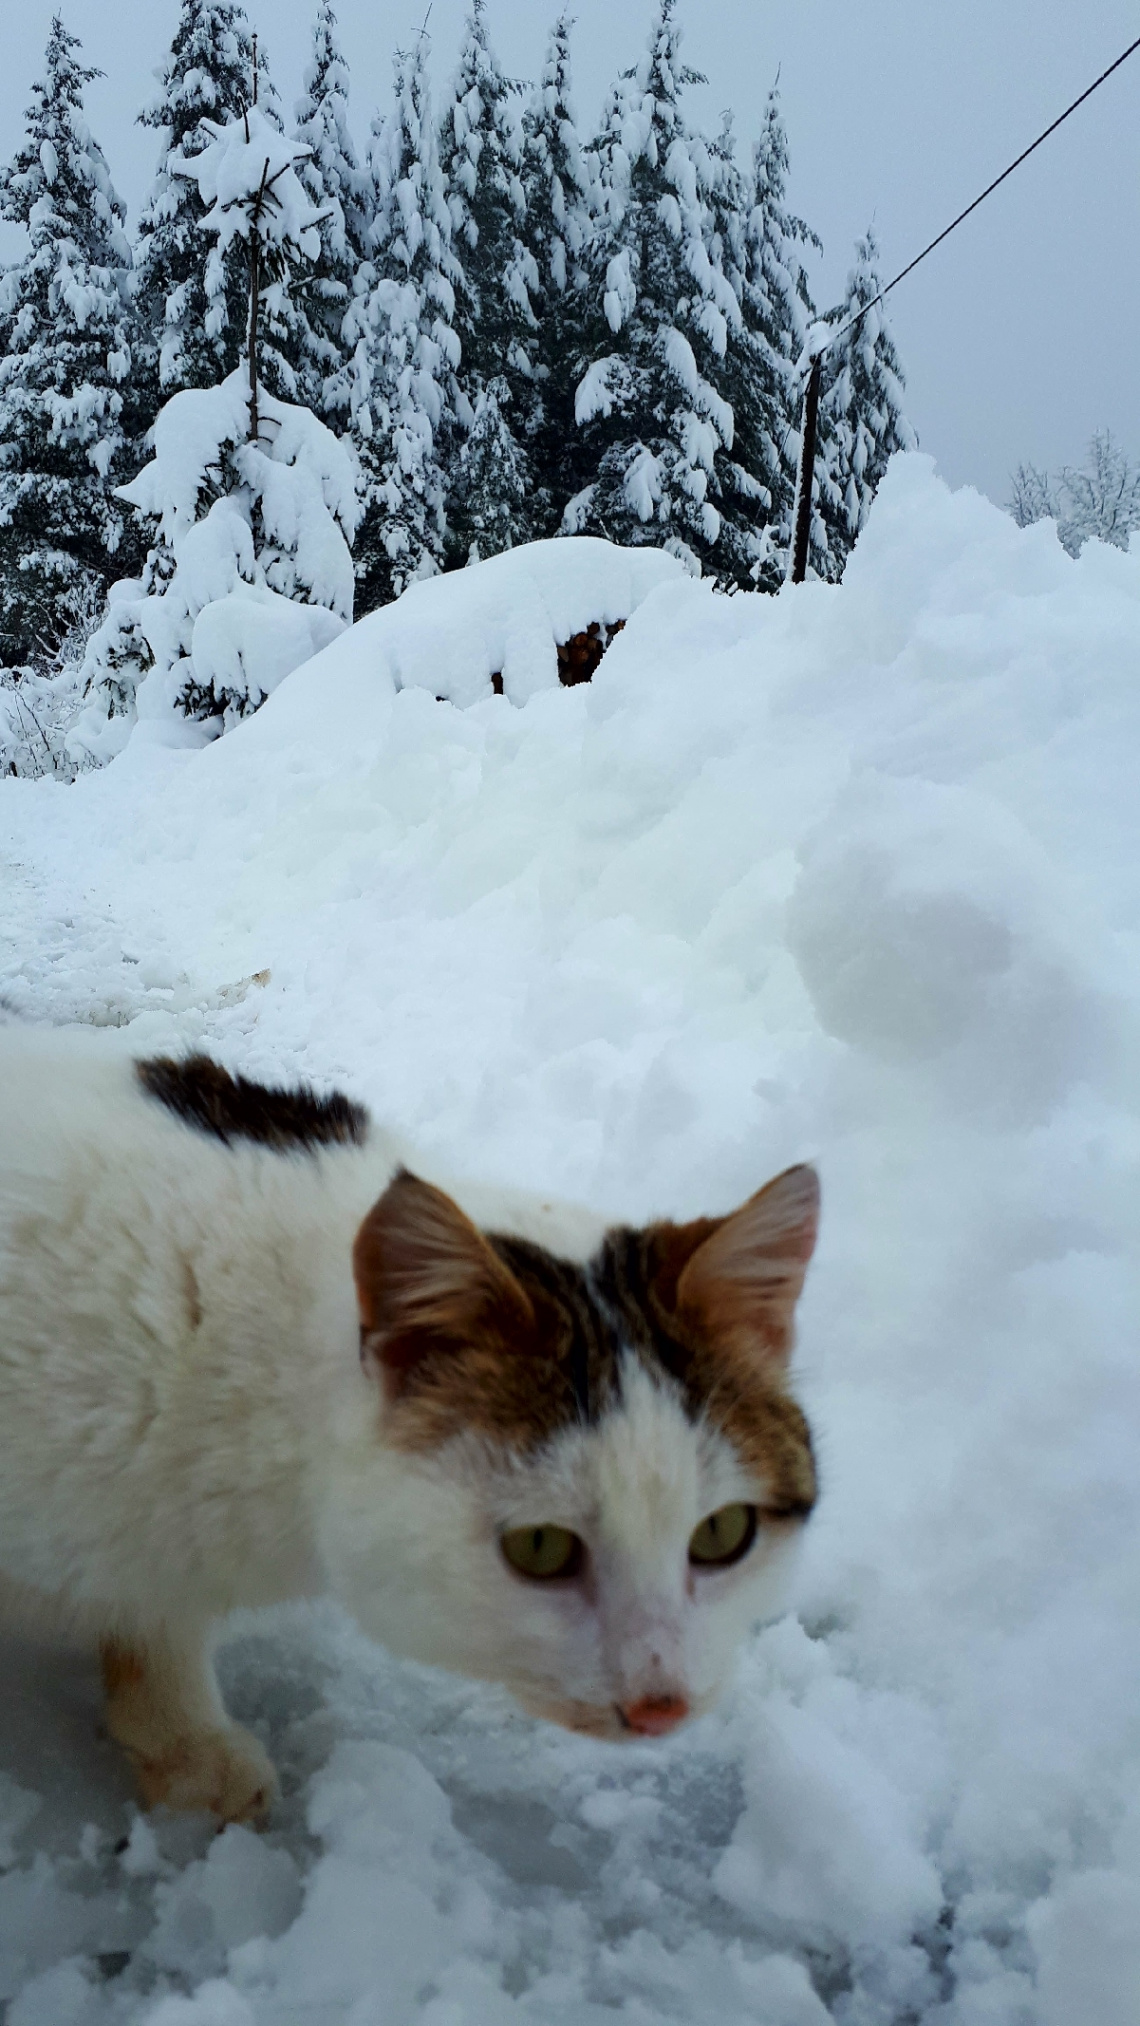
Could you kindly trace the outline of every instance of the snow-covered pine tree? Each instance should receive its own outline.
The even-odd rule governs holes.
[[[244,349],[248,304],[248,277],[243,248],[234,242],[223,256],[205,224],[206,206],[193,179],[173,172],[172,163],[190,161],[209,144],[205,120],[225,125],[253,102],[254,43],[241,0],[182,0],[171,51],[159,74],[159,94],[140,116],[140,122],[160,131],[161,145],[154,183],[142,213],[136,258],[137,312],[143,333],[141,368],[148,419],[152,421],[163,401],[178,388],[212,386],[233,371]],[[298,388],[298,367],[308,348],[302,318],[286,292],[269,297],[264,307],[262,362],[266,382],[280,397],[291,398]],[[259,44],[257,55],[257,101],[262,114],[278,124],[264,50]]]
[[[595,356],[578,384],[575,401],[582,448],[597,476],[568,506],[562,522],[565,533],[594,532],[619,542],[659,544],[715,574],[719,560],[721,465],[733,442],[733,411],[716,384],[723,371],[729,326],[740,314],[731,285],[709,256],[711,169],[709,151],[687,128],[681,109],[682,90],[700,76],[680,62],[676,0],[659,0],[646,54],[615,95],[597,149],[601,182],[600,231],[593,246]]]
[[[308,157],[306,147],[290,139],[255,105],[228,123],[199,122],[208,144],[185,158],[170,156],[170,172],[194,181],[207,211],[202,222],[215,241],[217,270],[223,270],[234,247],[241,246],[246,277],[246,323],[245,346],[250,392],[251,437],[258,436],[258,390],[268,376],[272,385],[280,358],[276,343],[283,304],[288,301],[290,271],[320,257],[319,215],[311,203],[296,171]]]
[[[105,760],[120,748],[133,723],[144,678],[152,717],[178,712],[220,729],[256,709],[287,672],[329,642],[352,618],[353,575],[350,545],[356,521],[355,472],[350,453],[308,409],[278,401],[259,384],[258,312],[266,292],[282,283],[292,262],[319,255],[316,215],[296,172],[305,150],[253,107],[226,125],[203,121],[208,145],[188,159],[170,158],[170,173],[194,178],[222,261],[233,244],[244,241],[249,307],[246,361],[218,387],[182,390],[165,404],[153,426],[154,459],[120,495],[159,525],[142,580],[115,585],[105,623],[93,639],[83,669],[89,701],[68,742],[73,758]]]
[[[0,173],[0,215],[27,233],[27,250],[0,282],[5,351],[0,361],[0,664],[48,660],[66,635],[97,611],[112,575],[135,560],[133,519],[112,491],[137,444],[140,422],[132,401],[129,302],[130,249],[123,230],[125,213],[83,111],[83,86],[98,73],[78,62],[79,43],[56,15],[49,30],[44,77],[34,85],[25,137],[12,162]]]
[[[305,317],[301,398],[318,413],[342,428],[347,420],[350,347],[343,336],[344,319],[352,301],[355,276],[368,256],[371,221],[369,200],[370,180],[359,164],[348,123],[349,74],[336,36],[336,17],[329,0],[319,0],[313,31],[313,50],[305,73],[303,97],[297,102],[295,138],[311,151],[299,174],[319,218],[320,255],[294,296]]]
[[[530,347],[536,378],[531,448],[535,487],[530,517],[535,534],[555,533],[566,501],[586,482],[575,460],[574,388],[586,365],[586,318],[588,302],[588,252],[594,229],[589,163],[582,146],[571,95],[570,15],[563,11],[551,32],[542,75],[524,116],[523,180],[525,201],[522,235],[537,277],[530,296],[539,329]]]
[[[122,748],[139,713],[161,728],[189,717],[205,724],[207,737],[256,710],[287,673],[335,639],[352,617],[353,575],[350,548],[356,512],[353,465],[348,450],[309,410],[260,395],[258,438],[250,440],[249,376],[243,366],[216,388],[181,391],[165,405],[153,427],[154,457],[124,493],[159,529],[143,581],[116,586],[104,625],[91,641],[84,667],[85,708],[70,732],[67,750],[77,764],[104,763]]]
[[[458,461],[457,490],[463,501],[463,525],[468,538],[468,561],[475,562],[515,546],[518,528],[527,522],[530,469],[527,459],[521,454],[504,415],[512,397],[504,377],[490,381],[478,395],[473,426],[463,442]]]
[[[777,88],[768,97],[762,134],[754,146],[751,179],[741,181],[734,202],[728,200],[733,279],[743,310],[742,330],[729,336],[729,368],[725,388],[734,410],[735,437],[725,477],[725,508],[730,543],[737,548],[750,578],[760,589],[775,590],[783,580],[791,537],[802,404],[802,380],[798,368],[814,311],[803,257],[805,249],[821,247],[817,236],[787,207],[788,149]]]
[[[431,106],[427,37],[421,34],[410,52],[396,52],[394,112],[374,136],[371,154],[373,178],[384,207],[376,222],[374,260],[361,272],[345,331],[354,344],[350,383],[350,432],[361,471],[361,521],[356,547],[359,612],[364,613],[398,596],[411,581],[439,570],[445,555],[445,463],[462,437],[456,376],[461,350],[454,323],[459,269],[450,248],[451,219],[445,199]]]
[[[882,285],[878,269],[878,246],[872,229],[856,245],[856,262],[849,275],[844,302],[831,312],[827,322],[839,333],[824,355],[818,466],[822,474],[820,497],[821,514],[830,538],[830,563],[825,573],[837,578],[867,518],[875,492],[893,452],[915,448],[917,439],[902,410],[904,377],[883,304],[877,301]],[[850,329],[844,329],[855,317],[861,319]]]
[[[504,378],[512,396],[509,429],[523,458],[541,413],[536,394],[536,344],[538,325],[530,297],[538,282],[537,267],[522,237],[525,203],[522,175],[523,144],[518,85],[505,76],[492,49],[486,23],[486,0],[472,0],[458,67],[441,123],[440,155],[454,251],[462,267],[455,320],[462,347],[461,389],[471,421],[479,396],[495,378]],[[466,524],[460,467],[452,465],[448,515],[458,557],[465,555],[475,536]],[[530,539],[533,532],[526,515],[514,529],[515,542]]]

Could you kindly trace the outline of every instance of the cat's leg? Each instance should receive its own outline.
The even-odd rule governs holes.
[[[108,1731],[130,1757],[145,1807],[163,1804],[175,1811],[210,1811],[223,1822],[254,1822],[265,1816],[278,1790],[273,1766],[258,1741],[249,1732],[229,1720],[218,1689],[205,1633],[155,1631],[142,1639],[105,1638],[100,1646]]]

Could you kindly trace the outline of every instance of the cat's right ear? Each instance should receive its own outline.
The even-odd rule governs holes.
[[[817,1238],[820,1202],[819,1178],[812,1166],[798,1165],[783,1172],[728,1217],[657,1227],[654,1257],[656,1297],[707,1343],[725,1350],[737,1349],[747,1358],[783,1367],[791,1353],[794,1311]]]
[[[397,1400],[429,1360],[445,1359],[476,1335],[491,1334],[511,1340],[534,1329],[534,1313],[526,1293],[477,1228],[444,1192],[401,1169],[362,1223],[353,1246],[353,1266],[361,1330],[361,1356],[365,1365],[378,1369],[388,1400]]]

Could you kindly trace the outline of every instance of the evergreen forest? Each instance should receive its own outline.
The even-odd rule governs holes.
[[[156,172],[133,233],[83,102],[93,71],[61,18],[55,18],[21,139],[0,174],[0,216],[22,229],[23,249],[0,275],[0,670],[42,672],[102,641],[86,680],[126,689],[149,655],[123,586],[152,599],[171,586],[179,530],[242,495],[234,570],[266,600],[293,598],[359,617],[423,578],[538,538],[578,533],[667,548],[724,588],[772,591],[783,581],[794,505],[804,358],[827,341],[811,529],[811,571],[837,580],[891,452],[914,442],[902,410],[903,375],[881,306],[874,234],[856,245],[844,300],[821,312],[809,291],[808,260],[819,241],[788,204],[789,153],[777,89],[768,93],[755,143],[742,151],[729,118],[710,136],[692,122],[677,0],[653,0],[641,57],[614,81],[597,132],[584,132],[575,115],[570,15],[553,21],[540,78],[528,87],[505,75],[493,49],[489,0],[472,0],[451,83],[434,102],[426,33],[395,55],[391,100],[354,139],[348,75],[331,0],[318,0],[302,93],[289,109],[239,0],[184,0],[143,124],[155,131]],[[284,451],[263,451],[267,415],[320,496],[338,558],[335,594],[320,590],[320,565],[289,561],[280,506],[270,541],[266,501],[279,498]],[[256,382],[250,427],[231,397],[187,505],[178,496],[177,398],[249,378],[251,345]]]

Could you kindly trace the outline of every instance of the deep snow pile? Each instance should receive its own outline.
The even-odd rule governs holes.
[[[339,1079],[405,1132],[469,1168],[579,1196],[628,1216],[726,1208],[791,1159],[816,1156],[824,1173],[825,1227],[802,1316],[801,1385],[818,1430],[825,1490],[803,1574],[798,1614],[758,1635],[726,1709],[662,1746],[607,1748],[531,1726],[490,1693],[391,1664],[329,1613],[297,1611],[244,1627],[227,1655],[233,1708],[266,1736],[286,1773],[286,1801],[268,1837],[135,1823],[112,1749],[97,1739],[91,1664],[14,1646],[6,1653],[0,1950],[9,2026],[372,2026],[587,2026],[756,2021],[758,2026],[1135,2026],[1140,1997],[1140,1364],[1136,1346],[1140,1043],[1134,1009],[1140,974],[1140,557],[1092,544],[1074,562],[1044,523],[1023,531],[972,492],[950,494],[914,455],[894,462],[842,585],[723,599],[672,570],[641,593],[590,687],[559,691],[526,658],[550,654],[552,620],[519,631],[489,566],[414,591],[287,678],[255,717],[202,752],[142,741],[74,787],[0,782],[2,902],[12,932],[0,992],[28,1018],[122,1023],[109,1048],[207,1044],[245,1072]],[[436,701],[431,666],[462,642],[464,709]],[[490,673],[511,666],[506,696],[486,695]]]

